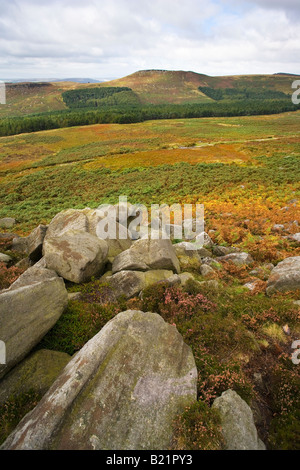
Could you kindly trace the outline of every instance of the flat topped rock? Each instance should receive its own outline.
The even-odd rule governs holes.
[[[153,240],[141,239],[135,242],[134,242],[130,249],[124,251],[117,256],[114,261],[112,271],[115,273],[125,270],[143,271],[160,269],[171,270],[178,273],[180,272],[180,267],[179,262],[172,244],[170,240]]]
[[[1,448],[5,449],[126,450],[161,450],[169,448],[173,432],[173,421],[176,415],[195,402],[197,398],[196,390],[197,372],[191,349],[186,345],[175,327],[167,323],[157,314],[130,310],[121,313],[113,319],[73,357],[51,388],[35,408],[20,423]]]

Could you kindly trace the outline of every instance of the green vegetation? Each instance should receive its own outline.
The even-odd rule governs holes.
[[[221,284],[218,290],[189,282],[184,289],[172,288],[164,284],[147,289],[141,298],[109,303],[106,298],[108,286],[98,278],[77,287],[67,282],[69,292],[81,292],[81,299],[72,301],[53,329],[46,335],[38,347],[56,350],[74,354],[112,318],[121,311],[132,308],[158,312],[167,321],[175,325],[193,351],[198,370],[198,403],[176,420],[175,449],[193,449],[218,448],[220,442],[218,418],[209,408],[214,399],[230,387],[235,390],[250,404],[258,402],[269,413],[262,417],[265,423],[263,439],[271,449],[299,449],[299,367],[292,364],[290,345],[299,336],[299,308],[291,301],[299,299],[299,292],[266,297],[265,290],[269,269],[261,264],[265,262],[277,263],[286,257],[300,255],[300,245],[273,231],[274,224],[284,224],[291,233],[298,233],[300,187],[299,111],[277,115],[223,117],[213,118],[156,120],[128,125],[113,124],[68,128],[0,138],[0,196],[1,200],[0,217],[15,217],[18,223],[13,229],[16,233],[26,235],[40,223],[48,223],[61,209],[95,207],[103,203],[117,203],[119,195],[127,195],[130,203],[205,203],[206,228],[214,242],[220,245],[234,245],[250,253],[256,262],[250,267],[240,267],[224,262],[212,277]],[[23,416],[23,403],[13,405],[14,413],[8,412],[10,403],[0,412],[1,428],[10,433],[9,423]],[[172,106],[145,106],[134,108],[134,112],[161,110],[178,111],[197,109],[198,105]],[[70,116],[97,116],[99,109],[75,110],[55,114],[55,120]],[[1,284],[6,287],[18,274],[14,268],[2,266]],[[253,279],[250,270],[259,269],[257,290],[250,292],[242,286]],[[200,105],[214,109],[230,109],[228,101]],[[253,379],[255,373],[262,373],[265,389],[261,391]],[[5,237],[0,240],[2,252],[8,253],[11,237]],[[249,106],[265,106],[265,100],[247,100]],[[242,110],[244,100],[234,100],[229,104]],[[282,328],[287,323],[293,335],[285,337]],[[193,273],[199,281],[205,280],[196,269]],[[25,411],[36,404],[34,396]],[[117,108],[106,108],[108,114]]]
[[[238,100],[221,103],[194,104],[176,105],[138,105],[133,107],[129,105],[112,106],[107,104],[102,106],[100,110],[81,108],[71,111],[59,111],[51,113],[40,114],[23,117],[5,118],[0,121],[0,136],[8,136],[23,133],[37,132],[43,130],[95,124],[116,123],[130,123],[143,122],[148,120],[177,119],[208,117],[235,116],[262,115],[277,114],[289,111],[295,111],[299,109],[299,106],[295,105],[289,100]],[[113,96],[103,99],[107,100]]]
[[[22,394],[17,397],[12,396],[4,403],[0,405],[0,445],[4,442],[9,435],[14,429],[24,416],[35,407],[41,398],[40,394],[39,394],[33,390]]]
[[[289,100],[292,98],[288,95],[280,91],[267,89],[253,89],[244,87],[244,88],[239,87],[235,88],[221,88],[199,87],[199,90],[206,95],[216,101],[223,100],[262,100],[277,100],[284,99]]]
[[[184,413],[175,420],[174,427],[175,430],[171,450],[221,450],[223,441],[220,423],[220,419],[216,411],[211,409],[204,403],[198,401],[196,404],[186,409]]]
[[[110,106],[130,106],[139,104],[139,100],[129,87],[112,87],[100,88],[94,87],[96,88],[88,88],[66,91],[62,95],[64,101],[69,108],[88,108]]]

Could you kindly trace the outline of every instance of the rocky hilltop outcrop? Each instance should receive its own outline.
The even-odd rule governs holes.
[[[30,364],[37,364],[43,397],[38,404],[19,424],[3,445],[2,449],[168,449],[172,438],[172,424],[175,416],[197,400],[197,371],[191,350],[184,342],[175,325],[168,324],[157,313],[132,310],[121,312],[111,320],[72,358],[57,356],[58,365],[52,374],[49,361],[45,361],[45,373],[40,375],[42,359],[38,362],[32,354],[34,348],[56,323],[68,305],[67,285],[87,282],[96,276],[109,286],[107,302],[112,302],[119,298],[142,297],[145,288],[164,282],[171,286],[178,285],[184,286],[191,279],[199,286],[208,285],[218,290],[219,283],[213,276],[220,268],[223,262],[232,263],[238,268],[255,263],[250,255],[234,247],[217,246],[206,233],[203,246],[194,243],[197,239],[175,242],[170,239],[146,239],[143,233],[139,240],[130,238],[131,206],[126,221],[122,220],[120,206],[116,206],[117,222],[117,236],[113,239],[100,239],[97,227],[104,217],[101,212],[87,208],[83,210],[67,210],[57,214],[48,226],[41,225],[25,238],[15,236],[11,247],[28,269],[7,289],[0,292],[0,339],[6,345],[6,363],[0,366],[0,397],[7,397],[7,393],[16,394],[22,388],[17,376],[28,370],[32,370]],[[236,393],[231,391],[216,399],[214,406],[220,413],[227,448],[263,449],[263,445],[258,439],[251,410]],[[252,271],[254,276],[261,271],[267,274],[267,295],[300,289],[300,256],[283,260],[278,266],[259,267]],[[191,273],[197,271],[205,280],[197,281]],[[8,266],[14,261],[9,257],[3,258]],[[11,227],[12,221],[4,221],[4,226]],[[174,227],[168,226],[169,233],[174,233]]]

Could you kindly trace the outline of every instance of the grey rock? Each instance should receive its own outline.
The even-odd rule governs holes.
[[[27,237],[21,237],[17,236],[13,238],[11,250],[14,251],[27,255],[28,253],[28,242]]]
[[[59,237],[72,230],[85,233],[88,232],[89,225],[88,223],[88,219],[84,212],[80,210],[70,209],[61,212],[56,215],[49,224],[45,240]]]
[[[170,240],[138,240],[132,244],[130,249],[123,252],[114,259],[112,270],[115,273],[126,270],[136,270],[141,271],[161,269],[170,270],[179,273],[180,269],[179,262],[171,242]]]
[[[294,257],[287,258],[283,261],[278,264],[271,272],[271,274],[268,280],[266,293],[269,295],[279,292],[294,291],[300,289],[300,256]]]
[[[54,325],[62,314],[67,305],[67,292],[63,280],[57,277],[42,280],[42,281],[19,287],[15,283],[7,290],[0,292],[0,322],[1,340],[6,344],[6,365],[0,366],[0,378],[4,376],[11,368],[21,361]]]
[[[221,286],[220,285],[217,280],[209,280],[207,281],[196,281],[199,286],[212,288],[213,289],[217,289]]]
[[[30,259],[34,262],[36,262],[40,260],[42,256],[42,249],[43,243],[47,230],[47,226],[43,225],[39,225],[27,238],[27,245],[28,249],[27,253],[28,253]]]
[[[65,279],[75,283],[87,282],[92,277],[101,274],[104,268],[107,258],[108,250],[108,246],[106,242],[88,233],[77,231],[68,231],[57,237],[51,238],[47,235],[44,242],[43,251],[46,263],[48,269],[52,269]]]
[[[16,220],[13,218],[7,217],[5,218],[1,218],[0,221],[0,228],[9,229],[13,227],[16,223]]]
[[[220,411],[222,430],[225,442],[226,450],[264,450],[265,446],[258,437],[257,430],[254,423],[253,413],[251,409],[243,399],[233,390],[228,390],[214,401],[212,408]]]
[[[5,254],[1,253],[0,254],[0,263],[3,263],[7,265],[8,264],[12,261],[12,258],[9,256]]]
[[[29,257],[31,261],[36,262],[42,257],[42,248],[47,229],[47,226],[43,225],[39,225],[36,229],[31,232],[27,237],[14,237],[12,245],[12,250],[21,253],[25,254]]]
[[[276,224],[272,227],[272,231],[277,232],[281,232],[285,230],[285,226],[282,224]]]
[[[35,266],[32,266],[27,269],[7,290],[11,291],[25,286],[32,285],[45,281],[53,279],[58,279],[58,276],[55,271],[44,268],[40,268]]]
[[[238,266],[245,265],[249,265],[253,263],[254,263],[254,261],[251,255],[247,253],[243,252],[239,253],[232,253],[225,256],[219,257],[219,261],[231,262]]]
[[[169,282],[169,278],[173,276],[173,272],[168,270],[151,270],[146,272],[136,271],[123,271],[116,273],[111,276],[103,277],[108,284],[111,290],[109,298],[112,302],[122,296],[129,298],[136,296],[143,290],[147,287],[156,283],[163,281]]]
[[[112,320],[73,357],[57,380],[35,408],[25,416],[0,449],[46,450],[165,450],[169,448],[173,432],[173,421],[176,415],[196,401],[196,391],[197,371],[191,350],[184,342],[175,327],[168,324],[157,314],[134,311],[127,311],[119,314]]]
[[[195,280],[194,276],[190,273],[180,273],[178,276],[180,280],[181,285],[184,287],[188,281],[193,280],[193,281]]]
[[[75,292],[73,293],[69,293],[68,295],[68,299],[69,301],[73,301],[80,300],[81,296],[81,293],[79,292]]]
[[[289,239],[296,242],[300,243],[300,232],[289,236]]]
[[[237,253],[241,251],[238,248],[230,247],[216,245],[212,247],[212,251],[214,255],[220,257],[228,255],[233,253]]]
[[[209,277],[215,273],[215,270],[210,266],[206,264],[203,264],[200,269],[200,272],[203,277]]]

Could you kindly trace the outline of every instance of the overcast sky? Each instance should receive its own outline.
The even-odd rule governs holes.
[[[0,79],[15,78],[49,78],[86,77],[98,79],[118,78],[142,69],[189,70],[210,75],[248,74],[285,72],[300,74],[300,0],[0,0]]]

